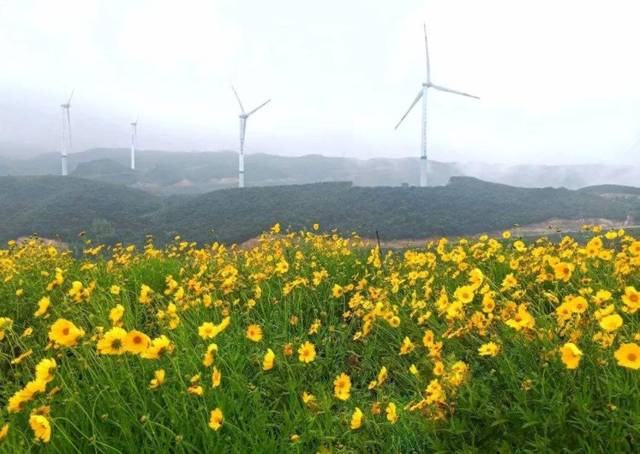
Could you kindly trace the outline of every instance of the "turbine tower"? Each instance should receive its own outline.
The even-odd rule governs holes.
[[[71,101],[75,90],[72,90],[67,102],[61,105],[62,119],[61,153],[61,172],[62,176],[67,176],[68,172],[67,160],[67,156],[71,149],[72,145],[71,132],[70,113]]]
[[[232,89],[241,109],[241,113],[239,114],[240,124],[240,138],[239,161],[239,170],[238,187],[242,189],[245,185],[244,154],[244,145],[247,119],[253,114],[270,102],[271,98],[249,112],[245,112],[244,108],[236,89],[232,85]]]
[[[134,122],[130,123],[131,127],[131,147],[130,166],[131,170],[135,170],[135,154],[137,143],[137,131],[138,117]]]
[[[478,99],[479,97],[466,93],[450,89],[443,86],[437,85],[431,82],[427,35],[426,24],[424,24],[424,33],[426,57],[426,79],[416,97],[406,112],[402,117],[395,127],[396,130],[416,104],[422,99],[422,126],[421,145],[420,168],[420,187],[427,187],[427,181],[427,95],[429,87],[441,91]]]

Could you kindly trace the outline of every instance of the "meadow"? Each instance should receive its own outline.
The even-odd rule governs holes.
[[[604,231],[592,226],[584,243],[567,236],[555,242],[545,238],[524,241],[504,232],[500,238],[479,237],[429,242],[423,248],[389,251],[367,246],[355,235],[345,237],[311,226],[307,231],[283,232],[277,224],[249,249],[215,243],[197,246],[177,238],[166,247],[122,245],[106,247],[87,240],[81,257],[34,239],[8,243],[0,252],[0,451],[5,452],[501,452],[630,452],[640,441],[640,241],[624,231]]]

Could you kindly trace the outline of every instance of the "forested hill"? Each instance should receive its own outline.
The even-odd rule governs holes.
[[[173,232],[180,232],[184,237],[202,241],[210,237],[210,230],[214,229],[216,239],[228,241],[253,237],[269,227],[275,221],[280,221],[295,228],[308,226],[317,221],[326,229],[337,228],[344,233],[354,231],[365,237],[374,237],[376,229],[389,239],[419,238],[444,235],[472,234],[509,228],[515,224],[526,224],[540,222],[553,218],[579,219],[584,218],[603,218],[624,220],[629,214],[635,218],[640,206],[634,202],[608,200],[597,195],[564,189],[543,188],[537,189],[520,188],[486,182],[468,177],[453,177],[447,186],[427,188],[407,187],[354,187],[347,183],[337,184],[321,184],[217,191],[202,195],[162,211],[155,217],[159,225],[171,226]]]
[[[425,188],[409,187],[356,187],[348,183],[330,183],[221,190],[195,196],[156,197],[145,192],[120,186],[70,177],[0,177],[0,239],[4,240],[36,233],[44,237],[70,242],[77,241],[77,234],[82,230],[99,241],[143,242],[145,234],[153,234],[162,242],[179,233],[185,239],[207,242],[215,240],[226,242],[241,242],[257,235],[277,222],[293,228],[308,227],[317,221],[325,231],[335,228],[346,234],[354,231],[365,237],[374,237],[376,229],[387,239],[421,238],[490,232],[525,224],[541,222],[554,218],[572,219],[597,218],[620,220],[640,217],[640,204],[636,198],[607,198],[596,192],[548,188],[529,189],[484,182],[470,177],[453,177],[447,186]]]

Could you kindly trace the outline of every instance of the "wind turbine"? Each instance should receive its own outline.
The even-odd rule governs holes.
[[[420,168],[420,187],[427,187],[427,95],[429,87],[441,91],[464,96],[479,99],[479,97],[466,93],[450,89],[443,86],[437,85],[431,82],[427,35],[426,24],[424,24],[424,33],[426,57],[426,79],[416,97],[405,114],[402,117],[395,127],[396,130],[421,98],[422,100],[422,128],[421,145]]]
[[[137,131],[138,117],[134,122],[130,123],[131,127],[131,149],[130,164],[131,170],[135,170],[135,154],[137,143]]]
[[[66,103],[61,104],[62,120],[61,152],[61,172],[62,176],[67,176],[68,172],[67,160],[67,156],[71,149],[72,145],[71,132],[70,113],[71,101],[75,90],[73,89]]]
[[[240,124],[240,139],[239,162],[239,170],[238,187],[242,189],[245,185],[244,156],[244,145],[247,119],[253,114],[270,102],[271,98],[249,112],[245,112],[243,105],[237,92],[234,86],[232,85],[232,89],[241,109],[241,114],[239,114]]]

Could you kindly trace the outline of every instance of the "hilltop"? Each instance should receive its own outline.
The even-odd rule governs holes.
[[[573,191],[566,189],[542,188],[530,189],[486,182],[468,177],[453,177],[446,186],[425,188],[409,187],[358,187],[346,182],[308,184],[221,190],[199,195],[179,195],[159,197],[140,190],[113,184],[71,177],[36,176],[32,177],[0,177],[0,210],[5,220],[0,226],[0,239],[5,240],[36,233],[42,236],[67,242],[76,242],[78,232],[85,231],[95,240],[109,242],[124,241],[141,243],[146,234],[154,234],[161,243],[179,234],[186,239],[202,242],[219,241],[228,243],[249,240],[278,221],[297,230],[318,222],[324,230],[336,229],[345,234],[355,231],[365,237],[374,237],[377,230],[387,240],[475,234],[510,228],[515,224],[541,223],[551,219],[580,219],[602,218],[622,222],[640,217],[640,202],[635,198],[609,198],[590,190]]]

